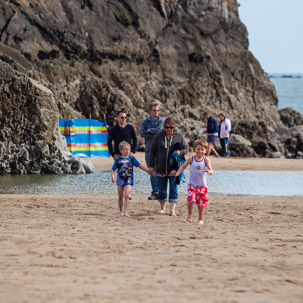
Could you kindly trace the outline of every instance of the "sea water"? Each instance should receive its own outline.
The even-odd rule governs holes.
[[[210,193],[223,194],[234,194],[264,196],[303,196],[303,172],[275,171],[217,171],[212,175],[207,177],[207,182]],[[75,194],[94,194],[117,193],[116,184],[111,183],[111,175],[110,171],[96,170],[93,174],[81,175],[43,175],[1,176],[0,193],[11,194],[67,194],[71,193]],[[136,168],[134,178],[134,185],[132,189],[133,193],[144,193],[149,194],[151,190],[149,175],[141,170]],[[187,186],[189,175],[189,171],[185,171],[185,182],[181,182],[178,188],[181,194],[187,193]]]
[[[303,74],[269,74],[270,80],[274,84],[278,97],[279,102],[278,103],[278,108],[281,109],[287,107],[291,107],[295,109],[303,115]]]

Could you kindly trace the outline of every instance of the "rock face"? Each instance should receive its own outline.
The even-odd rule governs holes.
[[[59,132],[58,125],[59,114],[57,104],[52,92],[35,80],[28,77],[24,74],[12,69],[9,64],[0,61],[0,90],[1,94],[0,115],[0,174],[21,174],[54,173],[58,174],[67,173],[73,173],[77,174],[81,173],[92,172],[90,167],[86,167],[78,158],[73,156],[66,150],[66,146]],[[22,70],[22,65],[17,67]],[[5,60],[4,55],[1,60]]]
[[[292,127],[298,125],[303,125],[303,117],[300,113],[293,109],[289,107],[279,110],[279,112],[281,120],[285,126],[290,127]]]
[[[16,0],[4,2],[1,6],[0,17],[0,59],[20,74],[29,78],[27,82],[48,88],[48,92],[41,97],[61,118],[74,118],[87,117],[91,114],[92,118],[102,120],[105,114],[110,125],[114,124],[116,111],[125,107],[129,114],[128,122],[134,125],[138,133],[142,120],[147,117],[149,101],[157,100],[161,102],[161,115],[174,117],[180,130],[190,145],[199,136],[198,131],[201,126],[201,117],[204,111],[208,111],[217,118],[220,111],[224,111],[232,121],[234,133],[251,143],[247,144],[238,136],[231,145],[231,155],[272,157],[276,156],[299,157],[297,150],[286,143],[290,136],[282,140],[282,135],[287,136],[290,126],[301,136],[301,128],[297,125],[288,125],[282,120],[277,107],[278,102],[275,90],[267,75],[254,57],[248,50],[248,37],[246,29],[239,19],[236,0],[131,0],[127,1],[59,0],[37,1]],[[42,115],[41,120],[49,128],[49,132],[57,127],[53,123]],[[139,145],[143,147],[143,140],[139,138]],[[23,121],[22,115],[15,120]],[[3,144],[7,139],[1,137]],[[9,97],[7,102],[13,101]],[[35,145],[36,141],[29,144]]]

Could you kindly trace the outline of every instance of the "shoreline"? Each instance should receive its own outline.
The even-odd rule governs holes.
[[[214,172],[214,176],[210,182],[210,193],[249,195],[258,196],[262,195],[267,196],[302,196],[301,184],[303,179],[303,160],[267,159],[223,158],[218,158],[210,156]],[[98,193],[105,194],[109,192],[116,192],[116,186],[110,182],[108,175],[114,162],[112,158],[81,158],[87,161],[91,161],[95,168],[95,173],[84,175],[45,175],[39,176],[35,175],[19,176],[12,176],[4,177],[0,187],[2,193],[15,194],[57,194]],[[135,178],[135,185],[132,191],[144,194],[150,194],[150,187],[149,176],[136,167]],[[143,152],[138,152],[136,156],[140,163],[146,166]],[[179,192],[185,194],[187,185],[186,182],[181,184]],[[189,166],[184,174],[187,175],[189,171]],[[280,184],[284,184],[283,188]]]
[[[222,158],[223,157],[217,158],[213,156],[210,156],[211,163],[214,171],[218,170],[231,171],[303,171],[303,159],[280,159],[258,158],[240,158],[236,157]],[[106,170],[110,170],[113,164],[113,160],[110,156],[110,158],[81,158],[93,163],[96,169]],[[146,166],[145,159],[145,152],[138,152],[134,155],[140,163]],[[184,157],[188,157],[193,155],[193,153],[189,153]]]

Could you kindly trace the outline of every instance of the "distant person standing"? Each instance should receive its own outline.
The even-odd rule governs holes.
[[[140,136],[145,138],[145,160],[148,168],[150,167],[149,162],[150,164],[150,152],[153,139],[155,135],[161,131],[164,123],[164,118],[159,117],[159,109],[160,107],[158,102],[152,102],[149,106],[149,110],[150,116],[142,122],[140,130]],[[152,188],[151,196],[147,200],[158,200],[158,196],[159,192],[158,183],[155,173],[150,176],[150,180]]]
[[[121,156],[121,153],[119,149],[119,145],[122,141],[126,141],[131,147],[131,153],[134,155],[137,149],[137,138],[134,127],[130,124],[126,124],[127,115],[125,111],[126,110],[121,110],[119,111],[118,111],[116,119],[117,119],[117,124],[109,129],[108,138],[107,142],[110,155],[112,156],[114,160],[120,156]],[[112,142],[113,140],[114,142],[114,147],[113,149]]]
[[[227,157],[229,156],[228,145],[228,141],[231,129],[231,123],[230,119],[227,118],[223,112],[222,111],[219,115],[219,117],[220,121],[218,126],[219,130],[219,137],[222,150],[222,157]]]
[[[204,112],[203,116],[207,121],[207,127],[206,131],[208,135],[207,137],[208,147],[207,156],[209,156],[211,152],[212,150],[217,158],[219,155],[215,149],[214,147],[216,139],[218,136],[218,125],[216,121],[208,112]]]

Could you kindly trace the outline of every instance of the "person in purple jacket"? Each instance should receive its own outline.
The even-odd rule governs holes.
[[[231,122],[222,111],[219,115],[219,117],[220,121],[218,126],[219,128],[219,137],[222,150],[222,157],[228,157],[229,155],[228,145],[228,141],[231,129]]]

